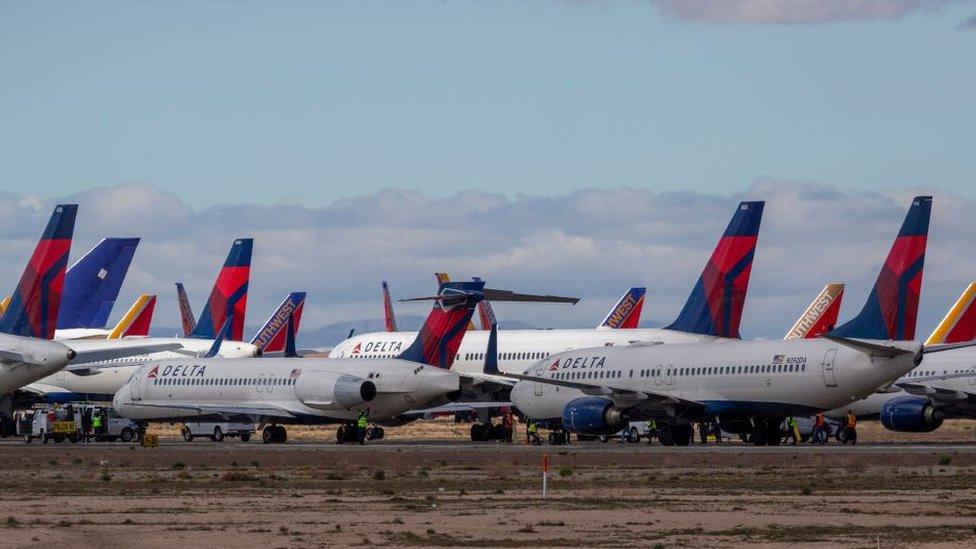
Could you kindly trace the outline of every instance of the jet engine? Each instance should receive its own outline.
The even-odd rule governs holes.
[[[302,372],[295,383],[295,395],[304,404],[312,408],[325,409],[341,409],[359,405],[373,400],[377,393],[376,385],[371,381],[347,374],[317,371]]]
[[[611,434],[618,432],[630,421],[627,413],[613,404],[610,400],[598,397],[583,397],[570,401],[565,407],[562,414],[562,423],[564,428],[573,432],[590,435]]]
[[[900,396],[888,400],[882,407],[880,413],[880,419],[885,428],[893,431],[908,432],[930,432],[940,427],[945,416],[944,412],[934,407],[931,401],[927,398],[915,396]]]

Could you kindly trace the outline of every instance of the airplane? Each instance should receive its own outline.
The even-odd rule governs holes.
[[[297,338],[300,323],[306,297],[306,292],[291,292],[251,340],[251,344],[257,346],[261,351],[263,356],[267,356],[271,353],[284,353],[290,328],[290,337]]]
[[[365,412],[373,422],[392,420],[402,413],[432,401],[445,400],[459,392],[461,376],[449,369],[477,303],[484,299],[516,301],[575,302],[572,298],[527,295],[485,288],[484,281],[442,283],[436,296],[413,298],[412,301],[433,301],[434,305],[424,325],[409,346],[393,357],[368,359],[271,358],[255,361],[215,358],[153,361],[139,369],[115,395],[113,406],[122,416],[136,420],[176,420],[212,418],[230,419],[243,418],[266,425],[262,433],[263,442],[285,442],[287,435],[284,424],[348,424]],[[294,352],[294,332],[286,330],[288,351]],[[340,429],[336,436],[342,441],[344,434]]]
[[[63,368],[73,360],[80,362],[118,358],[131,354],[171,348],[171,345],[162,345],[126,342],[122,345],[91,341],[79,348],[80,341],[71,341],[69,345],[54,339],[77,211],[77,204],[62,204],[56,206],[0,321],[0,436],[8,436],[12,431],[12,417],[15,391]]]
[[[157,298],[155,294],[141,294],[112,330],[107,334],[106,339],[120,339],[132,337],[148,337]]]
[[[720,239],[678,318],[666,328],[601,329],[502,330],[499,340],[499,367],[501,371],[519,373],[541,358],[571,349],[606,346],[649,345],[659,343],[699,342],[739,338],[739,326],[764,205],[761,201],[747,201],[739,203],[728,226]],[[416,336],[416,332],[376,332],[348,338],[330,350],[330,358],[390,358],[403,351]],[[481,371],[489,333],[482,331],[467,332],[461,344],[453,369],[461,373],[477,373]]]
[[[845,407],[827,412],[828,416],[843,417],[849,409],[859,418],[879,418],[884,427],[891,431],[923,433],[937,430],[946,418],[965,419],[976,419],[976,349],[968,347],[952,348],[926,360],[915,369],[865,399]],[[966,288],[936,328],[925,342],[926,346],[945,345],[950,347],[971,342],[976,334],[976,282],[972,282]]]
[[[194,331],[187,338],[166,338],[146,337],[136,340],[142,344],[165,345],[167,349],[98,361],[78,362],[24,387],[24,399],[28,401],[39,396],[50,402],[65,402],[81,400],[108,401],[141,364],[151,360],[174,359],[203,355],[209,351],[217,335],[206,328],[215,322],[224,323],[230,314],[243,316],[245,311],[250,261],[253,239],[237,239],[233,244],[225,262],[218,275],[206,306]],[[251,358],[260,355],[260,349],[254,344],[241,341],[240,336],[222,341],[218,354],[222,357]],[[103,349],[108,345],[127,346],[136,342],[113,339],[109,340],[73,340],[70,345],[77,351]],[[231,326],[231,336],[243,328],[236,318]]]
[[[784,337],[784,339],[797,339],[818,337],[834,329],[837,321],[845,289],[845,285],[841,283],[828,283],[804,312],[800,316]]]
[[[381,284],[382,286],[384,312],[385,328],[387,332],[397,332],[398,330],[394,310],[392,304],[387,281],[383,280]]]
[[[529,418],[554,422],[569,432],[588,435],[614,434],[630,421],[656,420],[662,445],[688,445],[692,436],[691,422],[717,420],[724,431],[746,435],[753,444],[780,444],[780,424],[786,416],[802,416],[842,407],[867,396],[921,364],[924,354],[945,349],[929,349],[913,339],[931,202],[931,197],[915,197],[880,275],[859,316],[818,338],[759,341],[728,341],[722,344],[700,343],[589,348],[560,353],[538,361],[521,374],[501,373],[497,364],[485,363],[484,374],[518,380],[511,391],[511,402]]]

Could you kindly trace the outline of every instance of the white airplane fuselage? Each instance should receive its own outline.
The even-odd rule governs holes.
[[[139,367],[151,361],[174,359],[185,359],[189,356],[199,356],[207,353],[213,344],[212,340],[185,338],[138,338],[141,343],[152,344],[180,343],[184,348],[176,351],[163,351],[90,364],[91,370],[82,374],[62,370],[37,381],[35,389],[48,394],[58,400],[98,400],[109,401]],[[219,351],[219,356],[227,358],[238,358],[255,357],[258,353],[257,348],[250,343],[234,341],[223,341]],[[70,342],[71,347],[78,351],[93,349],[103,349],[111,345],[113,341],[131,342],[127,339],[114,340],[74,340]]]
[[[803,340],[731,341],[722,345],[704,344],[677,344],[648,347],[619,347],[584,349],[555,355],[533,365],[525,374],[633,391],[635,395],[648,394],[669,396],[702,405],[697,418],[801,415],[841,407],[873,393],[876,389],[911,370],[920,345],[916,343],[897,343],[898,347],[911,351],[893,358],[872,357],[861,351],[824,339]],[[531,381],[519,381],[511,392],[511,402],[529,417],[540,419],[561,418],[568,402],[588,395],[577,389]]]
[[[259,421],[262,417],[280,423],[308,424],[353,421],[364,411],[375,421],[393,417],[459,390],[460,376],[450,371],[413,362],[394,359],[361,360],[355,359],[318,359],[266,358],[261,360],[243,359],[210,359],[154,361],[142,367],[116,394],[113,405],[123,417],[140,420],[177,420],[217,414],[216,410],[238,410],[240,414]],[[283,410],[293,417],[265,416],[257,412],[247,413],[247,409],[258,410],[263,409]],[[365,384],[372,384],[373,398],[362,397]]]
[[[664,329],[561,329],[557,330],[498,330],[498,365],[501,372],[520,373],[537,361],[553,354],[581,348],[604,347],[618,347],[638,344],[673,343],[691,343],[732,340]],[[336,345],[330,352],[330,358],[393,358],[406,349],[416,338],[418,332],[376,332],[354,336]],[[451,370],[461,373],[480,372],[483,367],[489,331],[469,331],[465,333]]]

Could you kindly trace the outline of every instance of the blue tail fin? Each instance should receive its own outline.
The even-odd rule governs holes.
[[[834,336],[849,338],[896,340],[914,340],[915,332],[932,200],[932,196],[917,196],[913,201],[867,301],[858,316],[830,332]]]
[[[218,355],[224,339],[229,336],[233,325],[233,315],[229,315],[215,338],[209,350],[204,356],[204,358],[212,358]]]
[[[102,328],[106,326],[140,239],[136,238],[105,238],[90,250],[80,259],[67,269],[57,327],[59,329],[84,328]]]
[[[284,357],[289,358],[295,358],[299,357],[296,346],[296,335],[297,327],[295,324],[295,313],[289,313],[286,328],[286,337],[284,347]]]
[[[483,372],[487,374],[499,374],[497,350],[497,323],[491,324],[489,337],[487,345],[485,359],[483,368]]]

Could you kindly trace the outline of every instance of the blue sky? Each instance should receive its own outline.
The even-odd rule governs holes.
[[[697,14],[676,14],[667,1],[417,1],[403,2],[0,2],[0,189],[54,198],[98,186],[140,181],[173,193],[196,209],[219,203],[296,203],[320,205],[393,187],[444,197],[469,188],[504,194],[563,195],[580,189],[628,186],[655,191],[738,192],[762,177],[829,183],[844,189],[867,190],[927,186],[973,197],[976,158],[971,145],[976,123],[976,32],[956,28],[976,11],[973,2],[890,2],[910,6],[890,17],[846,12],[836,20],[812,24],[715,23]]]

